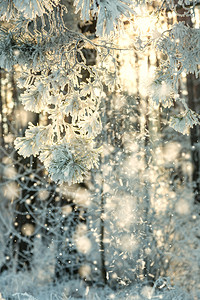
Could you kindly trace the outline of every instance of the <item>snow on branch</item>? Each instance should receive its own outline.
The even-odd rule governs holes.
[[[47,0],[43,1],[37,0],[0,0],[0,20],[9,20],[14,17],[16,13],[20,13],[24,17],[30,19],[34,19],[38,16],[42,16],[44,13],[52,11],[55,6],[59,3],[59,0]]]
[[[198,67],[200,63],[200,29],[190,27],[185,25],[184,22],[180,22],[175,24],[171,30],[167,31],[159,41],[157,45],[158,48],[162,53],[167,55],[169,63],[169,67],[168,68],[172,77],[176,79],[180,76],[182,72],[195,74],[197,79],[200,72]]]
[[[65,181],[70,183],[80,182],[90,169],[97,165],[99,149],[95,149],[94,139],[101,131],[102,127],[100,113],[101,98],[104,93],[102,78],[106,79],[107,71],[102,68],[100,73],[97,66],[89,65],[83,50],[88,44],[97,52],[100,46],[105,51],[101,58],[103,62],[107,56],[112,57],[112,51],[116,50],[104,41],[99,45],[80,34],[69,30],[65,25],[63,16],[68,10],[62,5],[58,5],[58,1],[21,0],[5,1],[0,1],[0,17],[3,22],[0,28],[0,67],[9,71],[16,68],[18,76],[17,83],[22,92],[19,98],[26,110],[45,115],[47,120],[46,126],[30,124],[25,133],[25,137],[20,137],[16,139],[15,145],[21,155],[25,157],[32,155],[39,155],[53,180],[60,183]],[[164,94],[170,85],[170,97],[166,98],[163,106],[168,107],[173,103],[173,92],[177,93],[177,82],[183,71],[187,74],[192,73],[199,77],[200,51],[200,33],[198,28],[190,28],[179,22],[170,29],[158,34],[156,30],[152,29],[153,46],[162,53],[163,60],[157,74],[157,83],[162,85],[154,95],[157,105],[160,100],[160,94]],[[119,29],[124,16],[129,19],[135,15],[133,1],[127,0],[75,0],[76,13],[80,11],[82,19],[88,20],[92,17],[97,19],[96,35],[107,36],[117,28]],[[197,124],[196,115],[187,110],[184,126],[187,128]],[[177,121],[170,122],[173,127],[181,132],[185,132]],[[106,83],[111,91],[112,81]],[[87,73],[87,78],[83,79],[83,73]],[[42,23],[39,27],[37,18]],[[135,8],[139,4],[135,2]],[[156,13],[160,12],[156,8]]]
[[[96,34],[100,36],[107,35],[108,35],[115,30],[116,26],[119,25],[120,17],[125,15],[128,19],[134,12],[131,8],[132,1],[128,0],[97,0],[93,1],[89,0],[74,0],[74,4],[76,8],[75,12],[78,13],[77,12],[81,11],[81,16],[82,20],[86,20],[86,21],[90,20],[90,16],[98,18],[97,19]]]

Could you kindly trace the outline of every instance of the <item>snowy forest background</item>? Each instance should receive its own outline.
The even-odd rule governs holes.
[[[20,0],[0,1],[0,185],[0,299],[54,300],[59,299],[189,299],[200,299],[200,152],[199,139],[200,81],[199,77],[200,51],[200,14],[198,1],[142,1],[100,0],[24,1]]]

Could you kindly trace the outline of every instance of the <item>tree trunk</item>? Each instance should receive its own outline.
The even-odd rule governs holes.
[[[199,145],[200,137],[200,132],[199,125],[197,125],[190,129],[191,151],[192,161],[193,167],[192,182],[193,180],[194,200],[195,204],[196,204],[200,203],[200,149]],[[194,75],[193,74],[189,74],[188,76],[187,74],[187,82],[188,100],[188,104],[191,109],[197,112],[199,112],[200,107],[199,103],[200,97],[200,79],[196,79]]]

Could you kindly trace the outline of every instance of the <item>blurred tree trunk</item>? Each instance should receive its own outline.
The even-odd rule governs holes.
[[[1,130],[2,136],[1,143],[1,147],[12,160],[14,166],[20,179],[16,183],[21,191],[19,198],[15,199],[12,204],[13,212],[12,210],[13,218],[13,227],[8,240],[6,241],[5,258],[5,263],[1,266],[0,273],[11,267],[15,260],[16,270],[19,271],[25,268],[30,269],[31,267],[31,261],[34,235],[29,233],[31,227],[34,233],[34,220],[33,205],[35,202],[36,193],[34,184],[35,180],[32,179],[37,168],[37,158],[24,159],[15,152],[13,157],[8,154],[13,152],[13,143],[9,139],[9,134],[16,138],[16,134],[21,128],[23,133],[27,125],[26,123],[22,129],[17,122],[17,115],[16,115],[20,108],[18,104],[17,92],[13,72],[9,75],[7,72],[3,71],[4,84],[0,83],[0,90],[1,100],[0,105],[2,122],[1,123]],[[38,115],[34,115],[34,123],[38,123],[39,117]],[[6,178],[2,178],[2,182],[5,181],[5,185],[9,183]],[[0,71],[0,77],[2,80],[2,70]],[[27,169],[29,169],[28,175],[23,175],[27,173]]]
[[[85,256],[84,254],[79,252],[75,244],[74,239],[78,225],[82,224],[86,224],[86,210],[77,205],[76,204],[74,199],[66,199],[60,195],[60,199],[57,203],[53,201],[56,210],[56,205],[61,209],[59,218],[60,222],[58,230],[55,234],[55,239],[57,239],[56,252],[55,259],[56,257],[54,277],[54,281],[59,281],[63,280],[63,277],[70,279],[78,278],[81,265],[84,262]],[[68,13],[64,15],[64,21],[67,27],[71,30],[76,31],[80,31],[84,33],[89,31],[93,28],[94,24],[92,22],[91,26],[85,27],[80,21],[79,16],[74,14],[74,10],[73,1],[69,0],[62,0],[61,2],[67,7]],[[84,49],[84,54],[87,64],[95,64],[95,57],[90,49]],[[66,205],[71,208],[71,212],[65,216],[62,212],[62,206]],[[82,77],[81,81],[85,81],[89,75],[83,68],[82,73]],[[87,188],[83,182],[82,186]]]
[[[197,125],[190,129],[191,151],[192,160],[193,168],[193,172],[192,176],[194,196],[194,203],[196,204],[200,203],[200,148],[199,144],[200,140],[200,132],[199,125]],[[194,74],[189,74],[188,73],[187,78],[186,86],[188,94],[188,107],[198,113],[200,112],[200,78],[195,78]],[[177,16],[177,21],[181,21],[185,22],[185,24],[191,27],[193,27],[193,25],[192,20],[190,16],[187,17],[183,16]],[[180,8],[182,9],[179,9],[179,14],[184,14],[185,11],[184,8]]]
[[[3,109],[2,94],[2,71],[0,67],[0,136],[1,146],[3,147],[5,146],[4,141],[4,133],[3,118]]]
[[[200,204],[200,130],[199,125],[197,125],[190,129],[191,151],[193,168],[192,179],[194,186],[194,197],[195,204]],[[193,74],[189,74],[188,76],[187,74],[187,82],[188,100],[188,104],[191,109],[198,113],[199,113],[200,109],[200,79],[195,77]]]
[[[57,235],[57,239],[58,241],[56,246],[57,248],[56,256],[55,273],[55,281],[61,281],[65,278],[69,279],[67,280],[78,278],[79,276],[79,271],[81,266],[84,261],[84,254],[78,252],[74,239],[76,232],[78,224],[86,224],[86,212],[81,209],[75,204],[73,200],[68,200],[63,203],[64,204],[71,208],[71,212],[65,216],[61,210],[60,222],[60,226],[59,231]],[[59,206],[62,207],[62,200],[60,200]]]
[[[15,164],[18,171],[18,175],[21,175],[21,195],[20,199],[15,200],[14,227],[17,234],[13,233],[13,245],[14,257],[16,254],[17,263],[16,267],[18,272],[25,269],[31,270],[31,263],[33,252],[32,254],[35,234],[34,234],[36,225],[34,215],[34,208],[36,204],[37,196],[37,189],[35,180],[34,175],[37,171],[37,158],[31,157],[30,159],[26,159],[20,160],[20,165]],[[29,176],[22,176],[26,172],[26,168],[32,168]],[[19,156],[15,159],[19,162]],[[22,163],[24,168],[20,167]],[[38,120],[38,115],[35,119]]]

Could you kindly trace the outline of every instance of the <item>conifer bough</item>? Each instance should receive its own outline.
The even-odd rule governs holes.
[[[111,78],[116,78],[116,74],[104,68],[87,64],[83,49],[88,44],[95,48],[102,60],[111,55],[110,51],[118,51],[114,43],[115,37],[123,28],[124,21],[128,20],[135,29],[135,19],[142,13],[138,9],[142,3],[137,1],[125,0],[74,0],[75,13],[80,12],[81,20],[88,21],[96,17],[96,35],[101,37],[99,45],[80,33],[73,32],[66,27],[63,16],[68,13],[66,7],[57,0],[52,1],[26,0],[0,0],[0,67],[9,71],[14,70],[16,74],[18,87],[22,90],[20,99],[25,109],[36,113],[45,114],[49,120],[46,125],[42,124],[34,125],[30,122],[24,137],[18,137],[15,141],[15,146],[19,153],[25,157],[38,156],[48,171],[51,178],[59,184],[65,182],[69,184],[81,182],[90,169],[98,165],[98,160],[100,149],[95,147],[95,139],[101,131],[100,104],[104,84],[109,86],[114,80],[107,80],[109,73]],[[181,102],[184,110],[169,121],[174,129],[186,134],[190,128],[199,123],[199,116],[189,108],[184,100],[178,94],[178,80],[183,73],[194,73],[198,78],[200,59],[200,29],[187,27],[183,22],[179,22],[167,30],[158,32],[155,37],[155,27],[148,32],[148,43],[146,44],[139,30],[135,40],[135,45],[130,51],[134,50],[142,51],[151,44],[156,50],[164,55],[152,86],[153,91],[150,95],[155,105],[162,104],[168,107],[172,106],[175,100]],[[159,21],[159,17],[164,10],[174,10],[178,15],[177,4],[172,1],[160,1],[151,13]],[[185,10],[185,15],[192,14],[194,10],[186,7],[188,1],[179,1],[178,6],[182,5]],[[162,91],[163,84],[169,87],[170,96],[156,91]],[[88,75],[86,82],[82,80],[82,70],[87,70]]]

